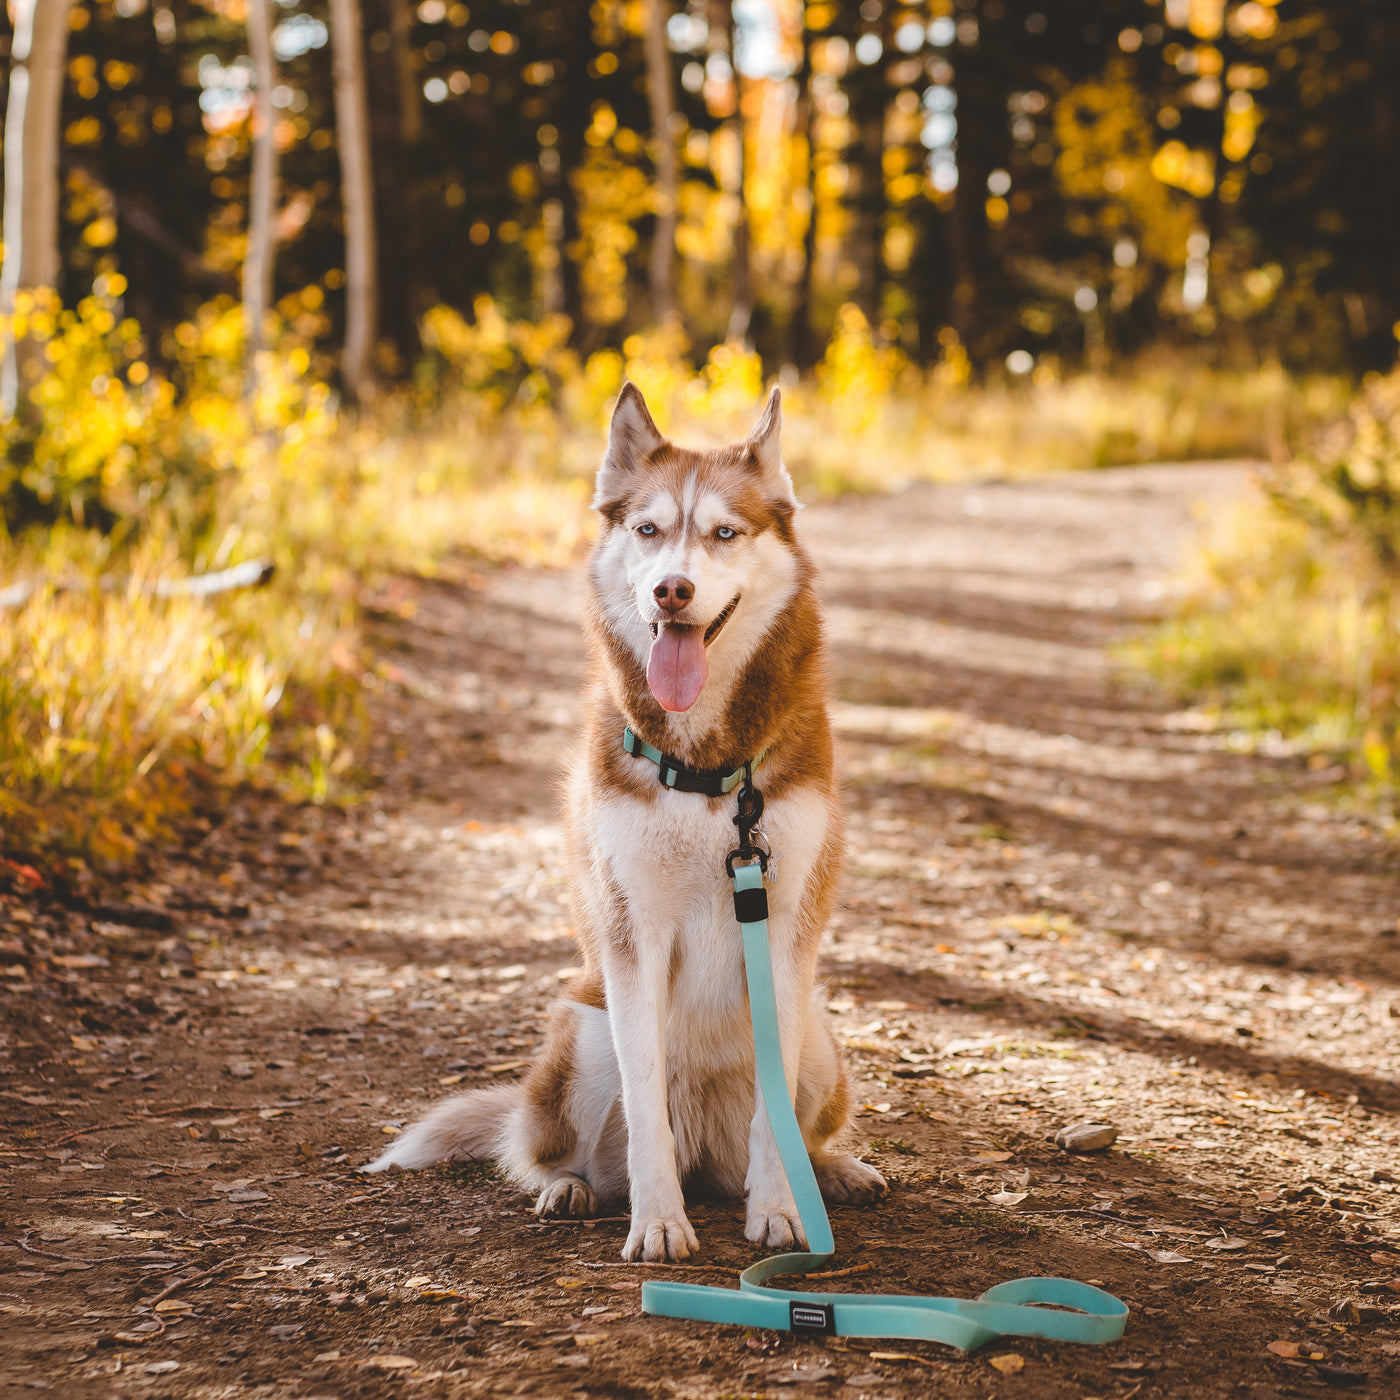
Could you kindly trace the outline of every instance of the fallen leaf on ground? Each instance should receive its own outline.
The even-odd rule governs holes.
[[[1228,1237],[1224,1238],[1216,1237],[1204,1241],[1206,1247],[1222,1252],[1238,1252],[1250,1248],[1250,1241],[1237,1237]]]
[[[1025,1358],[1015,1352],[991,1357],[990,1364],[1002,1374],[1011,1375],[1018,1373],[1025,1368]]]
[[[369,1358],[359,1364],[365,1367],[391,1371],[413,1369],[419,1365],[415,1358],[397,1354],[389,1354]]]
[[[1030,1193],[1026,1191],[1001,1191],[991,1195],[987,1199],[992,1203],[1007,1206],[1018,1204],[1026,1199]]]
[[[1153,1250],[1147,1252],[1149,1257],[1160,1263],[1167,1264],[1176,1264],[1193,1262],[1189,1257],[1170,1250]]]

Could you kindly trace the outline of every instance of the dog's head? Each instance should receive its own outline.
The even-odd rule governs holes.
[[[781,398],[775,387],[755,428],[744,441],[714,450],[690,450],[667,441],[656,428],[640,391],[628,382],[618,399],[593,503],[606,523],[595,555],[593,575],[606,621],[643,662],[650,691],[662,708],[673,713],[691,710],[711,676],[712,665],[731,680],[794,592],[801,568],[790,528],[797,501],[780,452]]]

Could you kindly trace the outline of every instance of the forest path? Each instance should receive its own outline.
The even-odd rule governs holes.
[[[799,522],[823,570],[850,820],[850,872],[823,958],[833,1023],[857,1070],[856,1146],[893,1180],[887,1203],[832,1213],[842,1265],[870,1266],[850,1284],[866,1290],[972,1294],[1011,1276],[1051,1272],[1102,1281],[1135,1309],[1123,1343],[1103,1349],[1012,1342],[966,1358],[929,1345],[777,1337],[639,1316],[638,1280],[671,1272],[618,1262],[626,1222],[537,1226],[524,1199],[487,1170],[463,1168],[367,1180],[353,1174],[393,1129],[450,1088],[514,1076],[538,1044],[544,1009],[572,960],[558,839],[556,776],[577,719],[579,576],[504,570],[456,583],[403,580],[388,587],[371,616],[387,678],[374,701],[376,790],[348,814],[246,801],[206,841],[127,897],[147,912],[75,912],[12,897],[0,912],[50,951],[10,986],[0,1265],[0,1398],[42,1381],[66,1395],[504,1395],[708,1396],[847,1382],[842,1394],[1030,1397],[1285,1395],[1345,1383],[1393,1394],[1400,1371],[1400,1229],[1396,1216],[1400,969],[1394,853],[1373,830],[1320,800],[1329,776],[1284,753],[1255,752],[1118,674],[1109,649],[1161,605],[1197,519],[1247,488],[1243,467],[1157,466],[992,484],[931,487],[813,506]],[[697,1206],[704,1280],[726,1285],[751,1258],[735,1202]],[[1069,1158],[1052,1146],[1055,1129],[1082,1119],[1112,1122],[1121,1136],[1111,1153]]]

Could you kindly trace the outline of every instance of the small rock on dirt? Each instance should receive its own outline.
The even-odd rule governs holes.
[[[1341,1388],[1346,1388],[1364,1385],[1368,1379],[1367,1373],[1337,1366],[1319,1365],[1315,1369],[1317,1374],[1326,1384]]]
[[[1102,1123],[1082,1122],[1065,1126],[1057,1132],[1055,1138],[1056,1145],[1069,1152],[1084,1153],[1101,1151],[1111,1146],[1117,1140],[1118,1132],[1115,1127]]]

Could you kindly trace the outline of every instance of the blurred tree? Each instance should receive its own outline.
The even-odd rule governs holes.
[[[252,62],[253,94],[251,121],[252,165],[248,220],[248,238],[242,273],[242,295],[246,338],[250,364],[250,386],[254,384],[256,357],[264,346],[266,317],[272,301],[276,240],[277,149],[272,93],[277,80],[271,36],[271,8],[275,0],[245,0],[248,38]]]
[[[726,193],[733,199],[732,241],[733,285],[732,308],[725,334],[727,340],[746,341],[753,312],[753,282],[751,262],[750,221],[745,177],[747,137],[733,0],[717,0],[717,17],[734,87],[733,113],[727,123],[730,147],[735,155]]]
[[[150,331],[151,350],[208,296],[267,281],[259,230],[273,219],[277,273],[268,293],[325,360],[331,345],[352,343],[367,373],[407,374],[419,358],[418,320],[439,301],[464,309],[488,291],[509,318],[563,311],[576,349],[618,344],[667,308],[679,310],[698,351],[724,335],[746,333],[765,355],[814,362],[844,300],[856,299],[879,334],[922,356],[993,370],[1015,351],[1018,364],[1104,362],[1165,342],[1228,360],[1279,354],[1297,364],[1382,365],[1394,355],[1400,272],[1389,246],[1400,208],[1396,143],[1400,13],[1386,0],[784,0],[264,0],[276,73],[270,92],[280,196],[265,203],[261,92],[245,0],[72,0],[60,167],[62,291],[71,303],[108,272],[126,276],[125,310]],[[346,7],[360,16],[369,159],[354,155],[332,58]]]
[[[657,322],[668,321],[676,312],[674,276],[677,199],[677,170],[674,120],[676,116],[673,65],[667,37],[667,21],[671,12],[669,0],[647,0],[646,40],[647,88],[651,116],[656,218],[650,262],[651,311]]]
[[[379,351],[384,367],[401,374],[421,353],[417,321],[433,302],[424,284],[419,235],[422,212],[423,95],[417,77],[419,58],[413,42],[414,9],[410,0],[366,0],[364,14],[368,35],[366,71],[376,222]]]
[[[58,287],[62,267],[58,242],[60,117],[71,0],[14,0],[14,26],[4,140],[5,178],[3,219],[4,261],[0,273],[0,315],[14,316],[20,291]],[[9,419],[20,409],[27,386],[37,377],[41,361],[37,342],[19,331],[6,335],[0,370],[0,415]]]
[[[376,218],[359,0],[330,0],[331,29],[338,148],[340,156],[345,245],[346,323],[342,367],[342,386],[347,398],[358,403],[371,395],[373,386],[373,358],[377,319]]]

